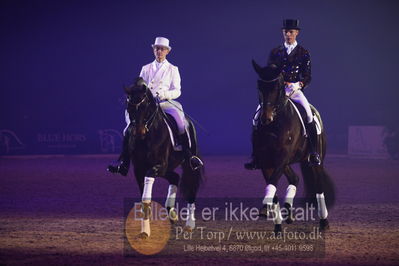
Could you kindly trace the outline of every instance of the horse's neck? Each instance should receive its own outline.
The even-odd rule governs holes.
[[[152,139],[156,138],[155,139],[159,138],[159,136],[166,128],[167,130],[162,109],[159,107],[158,106],[158,110],[153,110],[153,112],[156,112],[153,118],[153,120],[149,129],[149,134],[155,138],[150,138]]]

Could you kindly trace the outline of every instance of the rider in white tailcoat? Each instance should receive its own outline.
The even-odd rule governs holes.
[[[153,96],[158,98],[160,101],[160,106],[165,113],[169,114],[175,119],[178,129],[179,139],[185,158],[189,160],[192,168],[197,169],[203,165],[202,161],[197,156],[193,156],[190,151],[188,138],[186,131],[188,124],[185,117],[182,105],[178,102],[174,100],[181,95],[181,80],[178,68],[167,61],[166,57],[172,49],[169,45],[169,39],[162,37],[157,37],[154,44],[152,46],[155,59],[153,62],[143,66],[140,73],[140,77],[144,79]],[[119,158],[117,165],[111,165],[108,167],[108,171],[121,174],[126,175],[128,171],[130,163],[130,158],[127,145],[128,145],[128,132],[127,130],[131,122],[127,111],[125,111],[125,117],[127,126],[124,131],[124,135],[123,150]]]

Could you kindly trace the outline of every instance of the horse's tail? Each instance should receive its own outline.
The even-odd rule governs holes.
[[[190,203],[195,203],[196,195],[203,180],[204,172],[204,166],[201,168],[193,171],[188,160],[185,160],[182,165],[182,177],[180,181],[180,185],[179,186],[184,198]],[[197,141],[197,136],[195,128],[191,120],[188,119],[189,126],[189,130],[191,142],[191,151],[193,155],[199,156],[199,153]]]
[[[329,174],[326,171],[323,166],[317,166],[315,167],[309,166],[308,162],[301,162],[301,169],[304,182],[305,192],[305,197],[315,204],[316,200],[315,196],[318,191],[318,184],[321,184],[322,192],[323,190],[326,200],[326,204],[328,208],[334,207],[335,201],[335,186],[333,181]]]

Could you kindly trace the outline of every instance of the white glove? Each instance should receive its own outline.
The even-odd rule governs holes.
[[[300,89],[301,89],[301,87],[300,82],[295,82],[297,83],[288,83],[290,84],[286,85],[285,90],[287,96],[290,96],[291,95],[296,91]]]
[[[171,96],[170,98],[170,93],[167,91],[159,91],[158,94],[158,98],[161,100],[170,100]]]
[[[295,82],[297,83],[292,83],[294,90],[295,91],[296,91],[300,89],[301,89],[301,87],[300,82]]]

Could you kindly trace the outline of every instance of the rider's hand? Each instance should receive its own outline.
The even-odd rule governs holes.
[[[293,83],[287,82],[285,82],[285,91],[287,96],[290,96],[298,90],[302,89],[301,88],[300,82]]]
[[[158,98],[161,100],[168,100],[170,99],[170,95],[168,91],[159,91],[158,94]]]
[[[294,86],[293,84],[295,83],[291,83],[287,82],[285,84],[285,90],[287,95],[289,95],[293,93],[294,91]]]
[[[301,86],[300,82],[295,82],[297,83],[291,83],[292,87],[293,85],[293,90],[296,91],[300,89],[301,89],[302,86]]]

